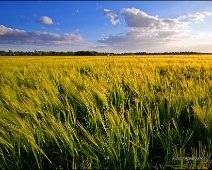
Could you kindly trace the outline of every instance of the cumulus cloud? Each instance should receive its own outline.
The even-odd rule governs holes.
[[[80,45],[84,44],[84,40],[83,39],[80,35],[72,33],[60,34],[51,33],[45,32],[30,32],[22,30],[9,28],[2,25],[0,25],[0,44],[4,44],[25,45],[33,45],[37,46],[50,45]]]
[[[118,25],[116,24],[120,23],[120,21],[117,16],[117,15],[112,12],[111,10],[105,9],[104,10],[104,16],[110,17],[110,22],[114,25]]]
[[[124,17],[126,25],[129,30],[123,33],[115,35],[110,35],[102,39],[98,40],[98,42],[109,46],[115,49],[119,49],[121,50],[126,48],[130,51],[150,50],[157,49],[159,50],[163,48],[169,49],[173,45],[178,41],[180,41],[191,38],[191,36],[188,29],[184,27],[191,23],[195,23],[200,21],[204,21],[205,17],[206,17],[212,14],[208,12],[195,12],[197,13],[176,17],[178,18],[161,18],[157,16],[153,16],[148,14],[141,10],[136,8],[122,8],[119,13],[119,17]],[[115,15],[109,10],[105,8],[104,13],[105,16],[110,16]]]
[[[157,16],[151,16],[144,12],[139,9],[135,8],[123,8],[120,13],[123,15],[127,26],[131,28],[139,28],[144,30],[145,29],[149,29],[153,30],[157,29],[162,30],[173,29],[178,29],[178,28],[183,26],[186,25],[186,22],[181,20],[178,18],[170,19],[172,18],[166,18],[164,19]]]
[[[131,8],[125,8],[123,9],[122,9],[120,13],[124,16],[125,20],[126,23],[128,27],[142,27],[146,28],[151,27],[158,27],[161,23],[161,22],[157,17],[151,16],[142,11],[138,10],[140,9],[133,8],[129,9]]]
[[[40,19],[40,21],[44,24],[49,24],[47,25],[53,24],[53,20],[49,17],[45,16],[42,16]]]

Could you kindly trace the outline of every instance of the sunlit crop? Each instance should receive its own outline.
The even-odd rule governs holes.
[[[146,56],[74,57],[0,57],[0,169],[25,168],[56,168],[61,169],[114,168],[118,169],[129,168],[181,168],[207,169],[211,167],[212,113],[212,55],[168,55],[166,56]]]

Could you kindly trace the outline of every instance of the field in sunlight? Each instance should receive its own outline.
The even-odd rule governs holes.
[[[0,57],[0,169],[35,168],[56,168],[60,169],[115,168],[119,169],[128,168],[192,168],[196,169],[211,168],[212,112],[212,55],[172,55],[156,56],[147,56],[73,57],[54,56],[50,57]]]

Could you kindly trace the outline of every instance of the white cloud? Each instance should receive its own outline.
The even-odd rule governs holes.
[[[119,12],[124,16],[125,20],[125,21],[128,27],[142,27],[146,28],[150,27],[154,27],[156,26],[157,28],[157,25],[161,24],[160,20],[156,17],[148,15],[144,12],[139,10],[140,9],[133,8],[129,9],[131,8],[124,8]]]
[[[153,16],[146,13],[136,8],[122,8],[119,13],[119,17],[123,16],[127,27],[129,30],[120,34],[110,35],[98,41],[98,42],[106,45],[111,48],[116,49],[128,51],[168,51],[173,50],[177,51],[175,47],[185,40],[189,40],[186,42],[191,42],[193,37],[194,37],[190,31],[188,25],[191,23],[196,23],[200,21],[204,21],[205,17],[206,17],[212,14],[208,12],[195,12],[197,13],[176,17],[178,18],[161,18],[158,16]],[[114,15],[110,10],[106,9],[104,11],[105,16],[110,16]],[[207,39],[207,36],[204,37]]]
[[[0,25],[0,36],[7,34],[18,34],[26,32],[23,30],[16,29],[14,30],[10,28],[3,26],[5,25]]]
[[[110,17],[112,18],[110,20],[113,25],[117,25],[119,22],[120,24],[120,22],[117,16],[115,15]]]
[[[186,25],[186,23],[182,21],[181,21],[177,18],[173,19],[169,18],[162,19],[164,18],[160,18],[157,16],[151,16],[144,12],[139,9],[135,8],[123,8],[120,12],[121,15],[123,15],[127,26],[131,28],[139,28],[144,30],[145,29],[158,30],[163,30],[176,29]]]
[[[212,13],[205,11],[207,12],[197,12],[193,14],[184,15],[177,18],[177,20],[187,22],[197,22],[204,21],[204,19],[208,16],[212,15]]]
[[[138,51],[159,51],[165,48],[166,46],[168,50],[168,48],[172,43],[188,37],[189,36],[185,33],[174,31],[159,31],[152,33],[143,32],[136,30],[131,30],[126,33],[121,34],[117,35],[109,35],[109,36],[98,41],[99,42],[107,45],[111,48],[115,50],[122,51],[133,51],[131,52]]]
[[[104,16],[108,16],[109,17],[113,15],[112,11],[107,9],[104,9]]]
[[[120,23],[120,21],[117,16],[117,15],[112,12],[111,10],[105,9],[104,10],[104,16],[110,17],[110,22],[114,25],[118,25],[116,24]]]
[[[0,44],[10,44],[29,45],[41,46],[46,45],[82,45],[84,42],[83,38],[79,35],[74,33],[58,34],[45,32],[30,32],[22,30],[14,29],[6,27],[2,25],[0,25]]]
[[[47,25],[53,24],[53,20],[49,17],[45,16],[42,16],[40,19],[40,21],[44,24],[49,24]]]

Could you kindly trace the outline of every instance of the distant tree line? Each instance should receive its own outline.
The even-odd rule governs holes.
[[[57,52],[59,51],[26,51],[28,52],[20,51],[14,51],[8,50],[10,51],[0,51],[0,56],[110,56],[127,55],[168,55],[191,54],[209,54],[209,53],[191,52],[171,52],[153,53],[144,52],[126,53],[113,53],[105,52],[87,51],[79,51],[75,52],[71,51],[62,52],[64,51]]]

